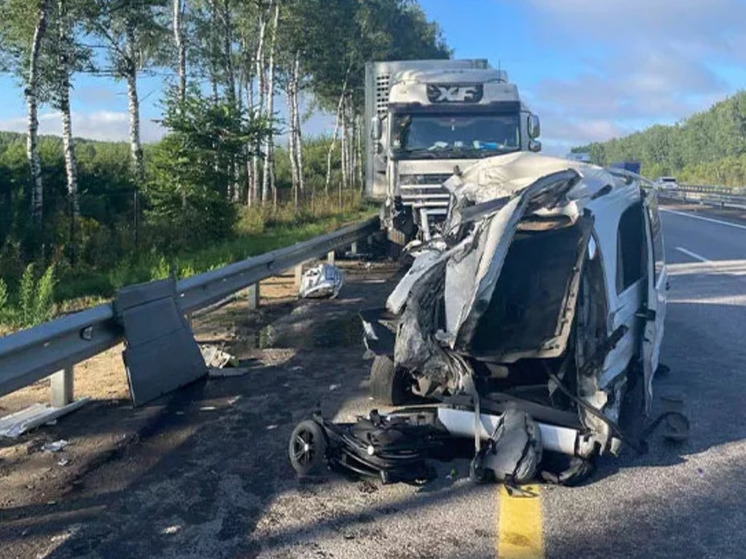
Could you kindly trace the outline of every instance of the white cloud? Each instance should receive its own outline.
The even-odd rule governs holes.
[[[544,134],[566,146],[594,140],[603,140],[655,123],[670,123],[678,121],[734,92],[733,87],[717,70],[724,65],[744,66],[746,58],[746,45],[741,23],[746,20],[746,2],[740,0],[540,0],[527,0],[536,42],[548,48],[560,49],[586,69],[561,79],[547,78],[534,85],[531,92],[534,105],[545,121]]]
[[[129,136],[129,117],[126,112],[104,111],[97,111],[89,113],[84,113],[73,111],[71,115],[73,133],[74,137],[106,141],[127,141]],[[61,127],[60,112],[50,111],[39,115],[39,134],[61,135]],[[158,123],[148,119],[141,119],[141,140],[146,143],[157,141],[164,135],[165,131]],[[27,122],[25,116],[8,119],[0,122],[0,129],[25,133],[27,129]]]

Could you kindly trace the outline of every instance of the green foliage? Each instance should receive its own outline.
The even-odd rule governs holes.
[[[9,302],[9,294],[7,285],[4,280],[0,277],[0,324],[1,324],[7,321],[7,318],[10,313]]]
[[[48,320],[52,317],[54,309],[54,289],[56,281],[55,278],[54,264],[46,269],[44,273],[39,279],[36,285],[33,307],[32,319],[29,323],[34,324]]]
[[[741,92],[682,122],[671,126],[656,125],[640,132],[621,138],[577,148],[573,151],[588,151],[593,162],[604,165],[619,161],[634,160],[641,162],[643,174],[651,178],[667,175],[673,175],[683,182],[722,184],[730,186],[746,186],[746,92]]]
[[[252,145],[268,133],[269,128],[263,119],[249,119],[247,114],[228,102],[214,102],[192,89],[182,103],[175,94],[170,95],[165,105],[165,116],[163,123],[169,130],[167,136],[154,148],[150,163],[150,175],[146,190],[148,201],[147,216],[156,233],[159,247],[169,246],[183,248],[213,238],[223,238],[230,234],[235,223],[235,207],[231,200],[240,170],[245,168],[247,154],[246,145]]]
[[[19,289],[19,298],[22,324],[31,324],[35,309],[35,292],[34,265],[30,264],[25,270],[22,276]]]

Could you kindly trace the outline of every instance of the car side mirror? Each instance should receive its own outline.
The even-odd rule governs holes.
[[[376,116],[372,117],[371,122],[370,134],[372,140],[376,141],[380,139],[382,135],[382,128],[381,121],[380,117],[376,115]]]
[[[531,139],[529,142],[528,147],[529,151],[534,152],[540,152],[542,148],[542,146],[541,142],[537,140]]]
[[[534,114],[530,114],[528,117],[527,129],[529,138],[531,139],[535,139],[539,137],[541,133],[540,121],[538,115]]]

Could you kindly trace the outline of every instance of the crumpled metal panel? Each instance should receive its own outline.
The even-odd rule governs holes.
[[[207,375],[207,369],[202,355],[189,327],[176,302],[176,285],[174,279],[170,279],[127,287],[121,290],[115,303],[117,315],[125,330],[126,348],[123,353],[133,405],[139,406]]]

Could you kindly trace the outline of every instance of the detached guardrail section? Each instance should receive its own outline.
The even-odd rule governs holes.
[[[723,187],[700,185],[679,185],[679,188],[665,189],[659,189],[659,197],[665,199],[680,201],[690,202],[717,207],[725,208],[746,209],[746,188],[734,188],[732,189]]]
[[[51,375],[52,406],[61,407],[73,401],[74,365],[109,349],[125,339],[123,327],[117,317],[113,303],[107,303],[73,314],[0,338],[0,397]],[[179,281],[176,285],[179,310],[189,318],[194,311],[205,308],[224,299],[242,289],[249,288],[249,309],[255,309],[259,301],[259,282],[293,267],[298,267],[307,261],[328,254],[332,260],[335,249],[353,246],[353,253],[358,242],[365,240],[380,229],[379,219],[375,217],[316,238],[241,261]]]

